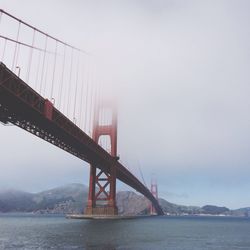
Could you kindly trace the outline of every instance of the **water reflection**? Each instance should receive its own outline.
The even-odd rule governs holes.
[[[120,243],[117,239],[121,238],[121,231],[123,231],[123,233],[126,226],[126,222],[125,225],[116,220],[88,220],[86,221],[82,221],[81,226],[81,230],[84,232],[85,236],[84,238],[85,244],[86,249],[93,249],[114,250],[119,248],[120,247]]]

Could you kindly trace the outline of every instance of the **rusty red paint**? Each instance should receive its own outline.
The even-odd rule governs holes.
[[[47,119],[52,120],[53,114],[53,104],[47,99],[45,99],[44,108],[44,114]]]
[[[117,214],[116,199],[116,167],[115,163],[111,168],[110,173],[102,170],[97,171],[96,166],[91,165],[89,185],[88,205],[85,211],[86,214],[90,214],[92,215],[96,214],[113,215]],[[93,139],[98,144],[100,136],[105,135],[110,137],[111,147],[111,156],[117,159],[117,116],[114,108],[109,106],[112,111],[112,121],[110,125],[100,125],[99,120],[101,109],[107,107],[101,106],[97,106],[94,116]],[[107,201],[107,204],[100,206],[97,201]],[[97,186],[98,190],[95,190]]]

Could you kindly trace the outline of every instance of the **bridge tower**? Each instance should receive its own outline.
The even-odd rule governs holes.
[[[109,173],[98,168],[95,165],[91,164],[90,169],[89,190],[87,208],[86,206],[85,213],[87,215],[91,215],[95,216],[101,215],[105,216],[112,215],[118,215],[118,210],[116,204],[116,164],[113,165],[110,170]],[[96,143],[100,144],[100,138],[103,136],[107,136],[110,140],[110,152],[109,152],[116,162],[119,158],[117,155],[117,113],[115,109],[112,104],[103,102],[102,104],[97,106],[94,113],[94,119],[92,138]],[[110,111],[109,124],[101,124],[103,113],[108,112],[106,111]]]
[[[158,188],[156,178],[152,177],[151,180],[151,192],[152,194],[156,199],[158,202]],[[150,213],[151,215],[155,215],[157,214],[155,209],[153,205],[152,204],[151,202],[150,209]]]

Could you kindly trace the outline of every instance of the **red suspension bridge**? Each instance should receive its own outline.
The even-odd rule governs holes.
[[[90,167],[90,177],[88,203],[85,213],[89,215],[117,215],[116,198],[116,179],[122,181],[142,194],[150,200],[157,214],[162,216],[163,212],[153,191],[153,195],[149,189],[124,166],[120,163],[117,154],[117,116],[115,107],[112,103],[103,100],[101,86],[96,79],[96,67],[90,54],[58,39],[42,31],[4,11],[0,9],[0,121],[5,124],[10,123],[15,125],[89,163]]]

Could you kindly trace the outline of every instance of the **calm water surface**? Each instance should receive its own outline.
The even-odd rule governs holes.
[[[128,220],[72,220],[57,216],[45,216],[4,214],[6,215],[0,215],[0,249],[86,249],[141,249],[145,250],[149,249],[188,250],[205,249],[228,250],[237,250],[250,249],[250,219],[245,218],[183,217],[159,217]]]

